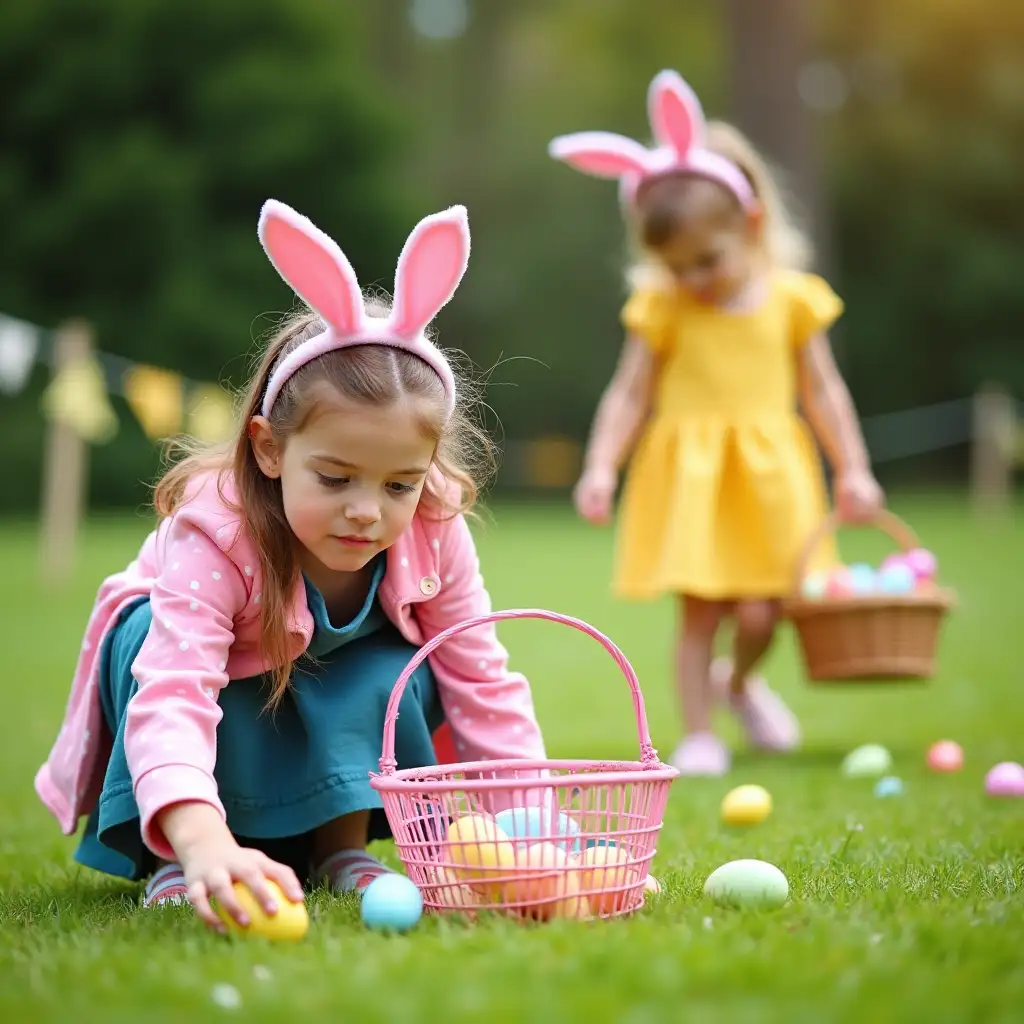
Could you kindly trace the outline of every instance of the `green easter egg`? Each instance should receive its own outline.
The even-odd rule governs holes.
[[[886,748],[877,744],[867,744],[853,750],[845,757],[842,766],[842,773],[848,777],[877,777],[887,774],[892,765],[892,757]]]
[[[703,892],[721,905],[736,907],[776,907],[785,903],[789,895],[789,886],[785,875],[775,866],[767,862],[754,859],[742,859],[723,864],[707,878]]]

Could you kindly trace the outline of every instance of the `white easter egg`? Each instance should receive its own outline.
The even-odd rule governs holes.
[[[789,895],[788,881],[782,871],[770,863],[754,859],[741,859],[721,865],[707,878],[703,892],[720,904],[737,907],[760,906],[764,907],[779,906],[785,903]]]
[[[877,744],[866,744],[855,749],[846,756],[842,764],[842,773],[848,777],[879,777],[887,774],[892,764],[892,756],[886,748]]]

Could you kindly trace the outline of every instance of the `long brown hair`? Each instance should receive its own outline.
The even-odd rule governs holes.
[[[240,397],[235,438],[225,443],[210,445],[187,439],[172,440],[166,454],[169,465],[155,487],[154,504],[159,517],[172,517],[184,501],[189,483],[199,474],[216,473],[222,499],[239,514],[258,550],[263,580],[261,599],[261,652],[271,671],[273,684],[269,705],[275,707],[289,686],[292,668],[286,617],[289,599],[301,573],[292,533],[284,513],[280,481],[265,476],[257,464],[248,433],[248,424],[259,412],[269,376],[280,360],[296,346],[326,330],[323,320],[306,308],[287,319],[268,344]],[[387,407],[405,395],[426,398],[433,412],[420,426],[436,443],[433,467],[439,472],[429,474],[418,512],[441,520],[470,512],[495,465],[493,444],[477,419],[478,390],[467,371],[458,372],[457,407],[446,424],[444,420],[445,403],[442,381],[426,362],[405,351],[376,343],[339,349],[313,360],[289,379],[275,403],[269,420],[276,439],[283,443],[307,421],[319,385],[327,384],[349,400]],[[376,297],[366,300],[368,314],[386,317],[387,305]],[[225,492],[226,483],[234,482],[237,498],[233,501]]]
[[[709,210],[739,211],[739,205],[734,196],[718,183],[689,174],[668,174],[641,185],[630,220],[634,258],[628,275],[632,286],[674,286],[671,275],[660,265],[656,251],[686,225],[695,213]],[[808,237],[798,226],[784,198],[775,173],[749,140],[736,127],[720,121],[708,122],[706,147],[736,164],[747,178],[762,210],[760,245],[767,264],[776,268],[805,269],[814,255]]]

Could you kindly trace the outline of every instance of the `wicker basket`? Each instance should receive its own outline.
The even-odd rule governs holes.
[[[785,612],[796,628],[808,679],[814,682],[840,682],[928,680],[934,675],[937,644],[943,620],[954,604],[954,593],[936,585],[904,595],[868,594],[812,599],[801,596],[801,585],[814,552],[825,537],[835,532],[841,523],[836,513],[832,513],[809,539],[799,563],[794,595],[785,602]],[[906,552],[920,546],[914,531],[893,513],[882,511],[868,524],[882,530]]]

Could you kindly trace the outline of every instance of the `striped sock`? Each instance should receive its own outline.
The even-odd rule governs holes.
[[[168,863],[159,868],[151,877],[146,886],[143,906],[147,908],[163,905],[178,905],[187,903],[187,887],[181,865],[177,863]]]
[[[326,859],[315,872],[317,882],[326,881],[331,889],[337,892],[356,892],[361,894],[373,880],[384,874],[393,872],[378,860],[363,849],[339,850]]]

